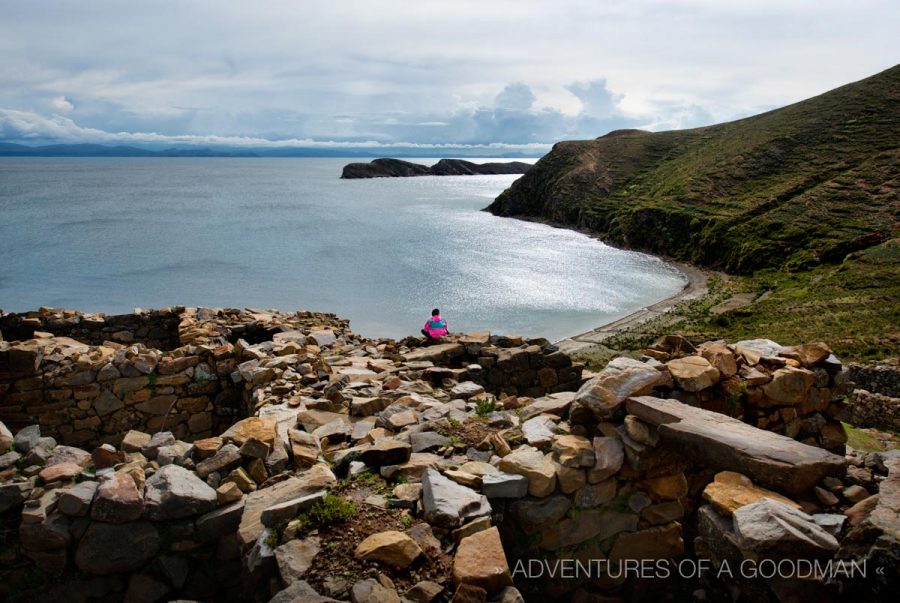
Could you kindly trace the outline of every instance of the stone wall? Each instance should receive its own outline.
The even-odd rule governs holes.
[[[0,341],[0,419],[14,429],[38,423],[44,434],[68,445],[85,446],[119,442],[129,430],[173,432],[177,438],[189,441],[223,432],[234,421],[261,406],[288,398],[300,402],[316,383],[322,388],[333,376],[347,381],[374,375],[382,369],[376,364],[357,365],[349,358],[321,356],[318,352],[360,339],[349,333],[347,321],[330,314],[175,308],[107,318],[65,310],[49,310],[2,317],[8,326],[6,333],[25,333],[31,338],[24,341]],[[490,393],[529,396],[578,389],[582,368],[543,339],[524,340],[518,336],[492,336],[487,333],[472,333],[441,344],[424,346],[416,338],[404,342],[409,348],[401,359],[419,369],[424,379],[438,386],[445,379],[474,382]],[[146,335],[148,342],[159,341],[160,333],[174,325],[175,348],[154,349],[141,341],[123,344]],[[396,343],[371,342],[382,346],[388,358],[400,359]]]
[[[900,457],[894,455],[855,457],[848,472],[846,459],[817,446],[820,438],[807,438],[811,445],[705,408],[694,398],[694,406],[659,394],[674,391],[670,379],[696,392],[710,389],[712,382],[696,389],[687,380],[698,375],[680,370],[678,363],[618,358],[573,395],[543,398],[522,409],[520,437],[512,429],[503,435],[511,448],[496,464],[503,473],[527,478],[522,491],[511,494],[511,477],[486,476],[483,490],[504,519],[500,528],[513,577],[526,600],[545,598],[562,601],[659,600],[677,593],[687,599],[706,589],[723,600],[770,601],[814,600],[842,601],[840,589],[870,589],[871,601],[886,584],[898,584],[893,565],[900,550],[896,538],[898,502],[879,480],[900,481]],[[827,576],[769,581],[743,579],[737,568],[742,564],[795,558],[867,562],[874,566],[867,582],[856,577],[856,585]],[[752,348],[739,344],[715,347],[717,356],[728,349],[737,365],[764,368]],[[688,571],[704,561],[708,571],[684,579],[677,569],[681,560]],[[816,395],[807,382],[793,403],[801,406]],[[719,574],[723,564],[730,564],[734,576]],[[690,359],[687,364],[709,370],[705,364]],[[799,348],[779,350],[793,356]],[[507,487],[503,494],[494,481]]]
[[[871,362],[866,364],[850,363],[848,367],[850,380],[860,389],[894,398],[900,398],[900,366],[897,359],[887,362]]]
[[[151,349],[170,350],[179,346],[179,325],[185,308],[178,307],[155,310],[137,311],[131,314],[107,316],[101,313],[85,313],[80,311],[46,308],[24,313],[0,314],[0,340],[15,341],[25,341],[33,338],[36,331],[71,338],[90,345],[101,345],[107,341],[124,344],[141,343]]]
[[[39,312],[3,316],[5,335],[23,333],[32,338],[22,341],[0,341],[0,419],[15,429],[37,423],[46,435],[68,445],[87,446],[119,442],[128,430],[169,431],[187,441],[218,434],[254,407],[254,397],[277,380],[274,388],[284,394],[297,386],[328,377],[322,364],[307,367],[308,375],[288,374],[293,381],[281,379],[285,367],[324,340],[332,340],[348,326],[346,321],[329,314],[175,308],[107,318],[65,310],[43,310]],[[279,334],[283,340],[276,353],[272,338]],[[149,346],[154,343],[166,345],[158,350]],[[311,325],[319,329],[311,335]]]
[[[650,348],[643,350],[645,364],[660,369],[661,375],[651,389],[660,397],[677,399],[687,404],[732,416],[767,431],[783,434],[808,444],[842,452],[847,438],[839,419],[845,408],[844,399],[851,389],[850,373],[831,352],[827,345],[821,342],[796,346],[784,346],[767,339],[747,340],[729,344],[719,341],[707,342],[695,347],[680,336],[664,336]]]

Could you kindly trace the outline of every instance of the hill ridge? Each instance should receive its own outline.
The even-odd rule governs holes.
[[[800,269],[840,260],[848,254],[896,237],[898,215],[897,180],[900,168],[900,64],[878,74],[800,102],[735,121],[687,130],[651,133],[639,130],[618,130],[593,140],[560,142],[526,174],[505,191],[487,209],[496,215],[538,218],[593,231],[613,244],[659,253],[704,266],[745,274],[766,267]]]

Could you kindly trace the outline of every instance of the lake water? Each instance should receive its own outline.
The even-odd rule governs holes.
[[[171,305],[305,309],[333,312],[350,319],[354,331],[370,337],[416,334],[434,307],[439,306],[453,331],[487,330],[559,339],[582,332],[669,296],[685,285],[680,272],[651,256],[619,250],[572,231],[490,215],[482,210],[518,176],[478,176],[340,180],[341,167],[354,159],[330,158],[1,158],[0,163],[0,307],[7,311],[33,310],[42,305],[115,313]]]

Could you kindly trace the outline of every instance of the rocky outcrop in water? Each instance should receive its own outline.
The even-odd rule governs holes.
[[[479,164],[459,159],[442,159],[436,164],[430,167],[401,160],[389,158],[380,158],[367,163],[351,163],[344,167],[341,178],[348,179],[392,177],[471,175],[524,174],[532,165],[523,162],[489,163]]]

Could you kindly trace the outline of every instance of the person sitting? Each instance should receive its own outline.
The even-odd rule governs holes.
[[[431,318],[426,322],[421,332],[425,336],[428,341],[439,341],[444,336],[448,334],[447,322],[441,317],[439,309],[433,309]]]

